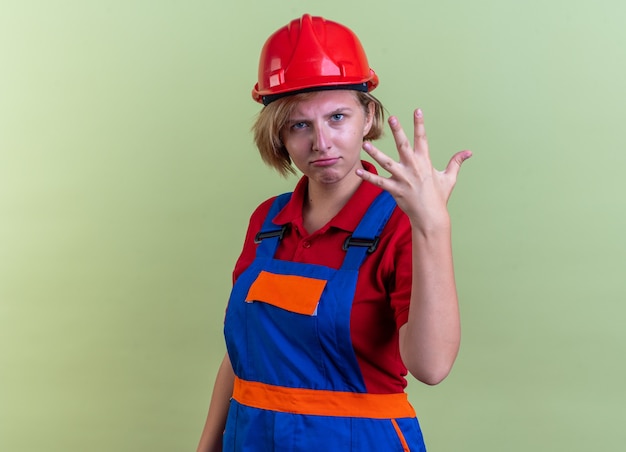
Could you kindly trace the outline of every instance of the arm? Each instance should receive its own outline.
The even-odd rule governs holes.
[[[399,329],[400,353],[404,363],[415,378],[427,384],[436,384],[442,381],[449,373],[456,358],[460,344],[460,319],[453,267],[449,227],[444,227],[426,234],[412,226],[412,235],[413,247],[412,252],[413,268],[411,297],[408,322]]]
[[[222,452],[222,438],[224,430],[231,397],[233,389],[234,375],[228,355],[226,354],[218,371],[215,382],[212,396],[206,421],[197,450],[197,452]]]
[[[395,116],[388,118],[398,151],[399,161],[395,161],[367,142],[362,146],[391,176],[386,178],[362,171],[356,170],[363,179],[378,185],[392,194],[411,222],[413,271],[411,296],[408,322],[399,329],[399,348],[404,364],[412,375],[426,384],[437,384],[448,375],[456,358],[460,343],[460,321],[452,257],[450,218],[447,209],[447,203],[455,183],[462,162],[471,156],[471,152],[463,151],[454,155],[443,172],[436,171],[431,165],[421,109],[414,111],[414,141],[412,146]]]

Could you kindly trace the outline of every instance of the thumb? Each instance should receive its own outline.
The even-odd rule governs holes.
[[[458,152],[453,155],[445,169],[444,173],[451,175],[456,179],[457,176],[464,161],[468,159],[473,155],[471,151],[467,150]]]

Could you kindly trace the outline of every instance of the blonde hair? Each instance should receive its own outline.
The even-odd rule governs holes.
[[[255,143],[260,153],[262,159],[268,166],[272,167],[285,177],[289,174],[296,174],[287,150],[283,144],[280,135],[297,104],[312,97],[314,93],[309,92],[290,95],[271,102],[260,111],[252,128]],[[374,112],[372,125],[364,140],[376,140],[382,136],[384,125],[384,108],[381,102],[369,93],[353,91],[356,98],[363,107],[366,115],[369,114],[369,105],[374,104]]]

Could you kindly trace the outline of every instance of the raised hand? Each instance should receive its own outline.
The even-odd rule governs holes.
[[[455,184],[462,163],[472,155],[471,151],[465,150],[454,154],[443,172],[436,170],[432,165],[429,152],[422,111],[418,108],[414,113],[414,136],[411,144],[397,118],[393,116],[388,120],[398,151],[399,161],[394,160],[378,149],[369,141],[364,142],[363,149],[391,175],[387,178],[357,169],[357,173],[362,179],[379,186],[390,193],[396,200],[399,206],[408,216],[413,226],[425,231],[449,225],[449,218],[447,204]]]

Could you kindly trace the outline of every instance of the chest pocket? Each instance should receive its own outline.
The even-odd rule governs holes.
[[[246,297],[245,301],[249,303],[260,302],[266,303],[287,311],[303,315],[316,316],[319,303],[322,294],[327,284],[326,280],[296,275],[286,275],[268,272],[269,271],[261,271],[256,279],[251,286]]]

